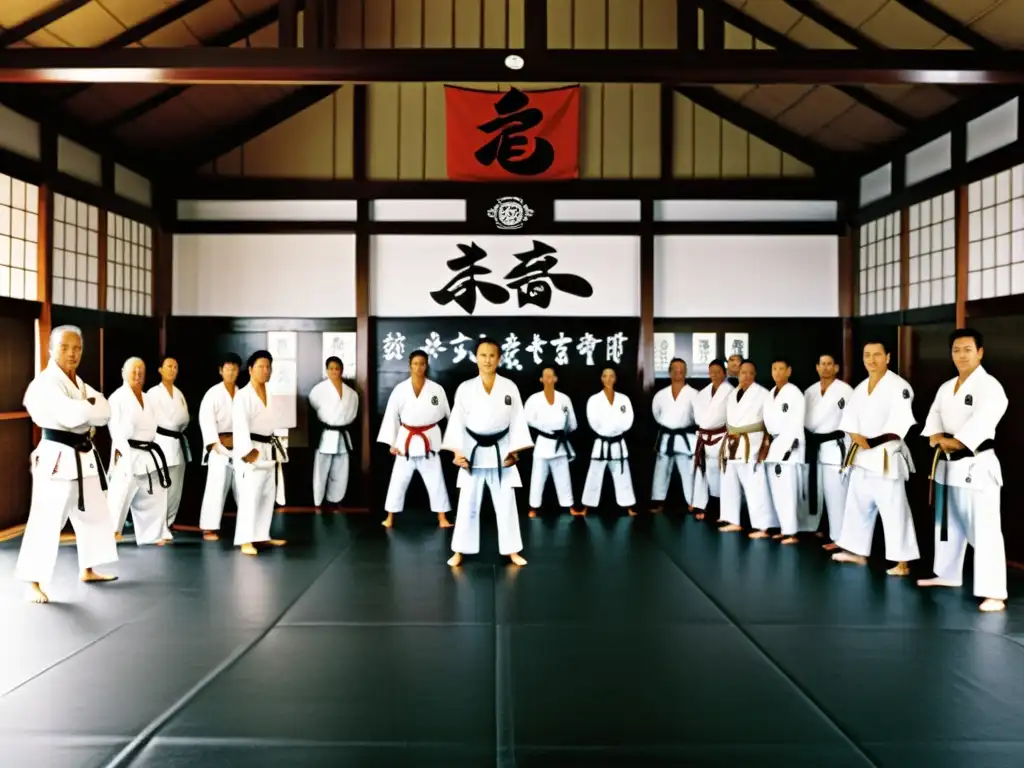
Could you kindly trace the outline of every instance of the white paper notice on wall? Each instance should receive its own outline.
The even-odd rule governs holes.
[[[379,317],[498,316],[523,315],[637,317],[640,310],[639,271],[639,236],[537,236],[513,235],[455,236],[446,235],[430,236],[382,235],[371,239],[371,313]]]
[[[725,350],[723,354],[727,357],[735,355],[739,355],[745,359],[749,358],[749,335],[746,333],[725,333]]]
[[[337,357],[342,361],[343,369],[343,379],[354,379],[356,375],[356,332],[324,332],[322,336],[322,377],[326,379],[326,360],[331,356]]]
[[[699,378],[707,377],[709,372],[709,365],[717,356],[717,335],[713,333],[694,333],[692,337],[692,362],[687,375]]]
[[[273,406],[277,414],[278,430],[284,432],[297,426],[297,356],[298,334],[294,332],[267,332],[267,346],[273,358],[271,378],[267,385],[268,397],[273,398]]]
[[[675,333],[670,333],[656,332],[654,335],[654,369],[655,375],[668,373],[671,360],[676,356],[675,349]]]

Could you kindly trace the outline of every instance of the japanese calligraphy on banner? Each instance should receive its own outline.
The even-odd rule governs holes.
[[[371,239],[371,313],[378,317],[439,316],[519,316],[528,315],[624,317],[639,317],[639,237],[627,236],[535,236],[501,235],[470,237],[455,236],[379,235]]]
[[[486,181],[533,179],[573,179],[578,177],[580,98],[578,85],[549,90],[523,91],[513,88],[505,92],[473,90],[446,85],[447,170],[449,178],[455,180]]]

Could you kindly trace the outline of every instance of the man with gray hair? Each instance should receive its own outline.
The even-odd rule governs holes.
[[[41,587],[52,579],[57,557],[61,531],[70,516],[75,532],[81,580],[85,582],[106,582],[117,577],[95,573],[94,566],[117,562],[117,553],[105,495],[104,469],[91,439],[97,427],[104,427],[110,419],[110,407],[102,395],[76,376],[82,354],[83,344],[81,329],[66,324],[52,330],[49,343],[50,361],[29,385],[24,398],[24,405],[34,424],[42,429],[42,439],[31,456],[33,487],[30,511],[16,568],[16,578],[30,584],[32,602],[45,603],[50,600]]]

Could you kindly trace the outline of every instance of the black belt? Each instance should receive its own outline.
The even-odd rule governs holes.
[[[65,445],[74,449],[77,474],[78,494],[78,510],[85,512],[84,499],[84,485],[81,453],[93,453],[99,469],[98,477],[102,490],[107,491],[107,485],[104,468],[98,452],[88,434],[81,434],[62,430],[42,428],[42,438]]]
[[[171,488],[171,481],[165,455],[159,445],[154,442],[150,442],[131,439],[127,440],[128,446],[134,449],[147,451],[154,463],[158,477],[160,487],[165,488]],[[149,483],[149,494],[153,495],[153,489],[151,475],[147,471],[147,476]],[[130,457],[124,457],[130,461]]]
[[[845,466],[846,458],[844,438],[846,433],[841,430],[837,430],[827,433],[815,433],[805,429],[806,457],[806,462],[808,466],[808,496],[811,509],[809,514],[814,517],[818,514],[817,475],[818,454],[821,446],[829,442],[835,442],[839,444],[841,455],[840,467]]]
[[[624,471],[624,460],[621,455],[624,451],[624,445],[620,452],[620,457],[616,459],[611,457],[611,453],[610,449],[612,444],[622,443],[625,437],[624,433],[619,435],[610,437],[596,434],[596,438],[601,445],[598,460],[617,462],[620,474]]]
[[[350,434],[346,426],[336,426],[324,424],[323,427],[323,431],[336,431],[340,433],[349,452],[353,451],[353,445]]]
[[[267,444],[271,445],[271,458],[277,460],[277,451],[280,450],[283,460],[287,460],[287,453],[277,436],[273,435],[266,435],[250,433],[250,440],[255,443]]]
[[[560,432],[546,432],[536,429],[538,435],[549,439],[555,441],[555,453],[563,446],[565,447],[567,457],[571,462],[575,457],[575,452],[569,442],[569,419],[567,414],[563,428]]]
[[[466,432],[476,442],[467,459],[469,465],[468,470],[472,475],[473,461],[476,451],[480,447],[489,448],[493,447],[497,458],[497,467],[499,474],[499,485],[500,483],[501,474],[504,467],[504,458],[501,454],[499,443],[502,438],[509,434],[510,427],[506,427],[505,429],[497,433],[485,434],[478,434],[466,428]]]
[[[940,455],[938,459],[953,462],[973,457],[983,452],[994,449],[995,443],[993,439],[988,439],[979,444],[975,452],[967,448],[958,450],[948,455]],[[939,493],[935,494],[935,502],[941,505],[940,541],[948,541],[948,495],[944,486]],[[944,438],[953,438],[953,434],[943,433]],[[938,497],[940,492],[941,502]]]
[[[184,432],[176,432],[172,430],[161,427],[157,427],[157,434],[168,437],[176,438],[179,442],[181,446],[183,463],[186,463],[190,456],[186,437]]]
[[[666,448],[666,455],[673,458],[676,454],[675,447],[675,441],[677,437],[682,437],[687,450],[692,452],[692,448],[687,435],[693,434],[697,434],[698,428],[696,424],[681,428],[671,429],[665,427],[659,424],[659,427],[656,439],[656,450],[660,448],[662,435],[666,435],[669,437]]]
[[[219,440],[225,437],[233,437],[233,432],[227,433],[218,433],[218,438]],[[212,452],[212,448],[207,448],[205,453],[204,462],[208,462],[209,456]],[[228,457],[228,464],[232,463],[231,457]]]

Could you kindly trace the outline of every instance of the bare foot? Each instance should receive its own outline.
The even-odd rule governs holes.
[[[447,519],[447,513],[441,511],[438,515],[438,522],[439,528],[445,529],[453,527],[454,524]]]
[[[280,539],[271,539],[266,543],[273,547],[282,547],[286,545],[286,540]]]
[[[925,588],[932,587],[946,587],[957,588],[963,585],[957,582],[936,578],[920,579],[916,581],[917,586]]]
[[[512,563],[518,566],[523,566],[527,565],[527,561],[518,553],[514,553],[510,555],[510,557]]]
[[[167,541],[173,541],[174,538],[172,533],[169,531],[163,535],[162,540],[166,542]]]
[[[461,553],[456,552],[447,562],[448,565],[452,567],[456,567],[460,565],[463,557]]]
[[[749,534],[747,538],[754,539],[765,539],[771,537],[767,532],[758,530],[759,531],[754,531]]]
[[[386,528],[392,528],[394,523],[394,513],[388,513],[384,521],[382,521],[381,525]]]
[[[887,571],[887,574],[891,576],[908,576],[910,573],[909,565],[905,562],[899,562],[897,565]]]
[[[839,549],[839,547],[835,542],[830,542],[823,545],[822,549],[826,551],[834,551]]]
[[[772,536],[773,541],[774,540],[780,540],[784,538],[784,534],[780,533]]]
[[[695,519],[699,521],[701,521],[705,519],[705,512],[697,510],[694,514]]]
[[[115,541],[119,542],[123,541],[123,537],[124,538],[122,533],[119,532],[114,535]]]
[[[588,510],[585,506],[580,510],[570,509],[571,516],[586,516],[588,511]]]
[[[203,534],[203,539],[206,541],[219,541],[219,536],[216,532],[212,531],[205,531]]]
[[[637,515],[636,511],[631,508],[628,508],[627,511],[628,516],[632,517],[636,517]]]
[[[106,575],[97,573],[91,568],[87,568],[82,573],[80,578],[82,582],[108,582],[117,580],[118,576]]]
[[[41,588],[39,583],[32,582],[34,583],[30,583],[29,600],[30,602],[38,604],[45,604],[49,602],[48,596]]]
[[[528,513],[528,517],[531,518],[536,518],[537,514],[536,510],[532,509],[530,509]]]
[[[662,512],[663,512],[664,508],[661,504],[657,506],[653,507],[650,510],[651,514],[658,514]]]
[[[867,565],[867,558],[865,557],[846,552],[840,551],[832,556],[832,560],[836,562],[842,562],[860,565],[862,566]]]
[[[738,532],[744,529],[739,525],[733,524],[729,524],[719,528],[719,532]]]
[[[252,543],[242,544],[240,549],[243,554],[251,556],[258,556],[258,551]]]
[[[168,542],[165,540],[159,540],[154,543],[157,546],[161,547],[165,546]]]
[[[691,503],[689,506],[688,504],[688,512],[693,513],[694,511],[694,507]]]
[[[979,606],[979,610],[983,612],[997,612],[1005,610],[1005,601],[989,598],[983,601]]]
[[[799,538],[796,536],[788,536],[781,539],[780,544],[786,545],[799,543]]]

